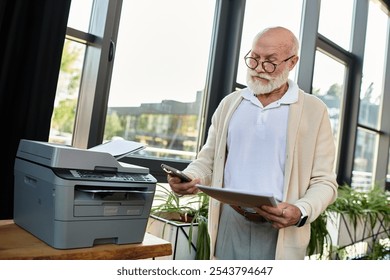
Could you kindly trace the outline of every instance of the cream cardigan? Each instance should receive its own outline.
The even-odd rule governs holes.
[[[285,171],[284,178],[284,201],[293,204],[302,206],[307,211],[309,217],[306,225],[300,228],[292,226],[279,230],[275,259],[304,259],[310,238],[310,224],[325,210],[327,206],[335,200],[337,195],[337,187],[336,176],[333,170],[335,153],[335,146],[326,105],[318,98],[299,90],[297,102],[290,105],[287,138]],[[214,113],[206,142],[199,153],[197,159],[190,163],[184,172],[194,178],[201,178],[201,183],[215,187],[222,188],[226,150],[228,124],[233,113],[242,100],[241,91],[235,91],[224,98]],[[209,230],[211,241],[211,257],[213,260],[220,213],[220,202],[211,198],[209,209]]]

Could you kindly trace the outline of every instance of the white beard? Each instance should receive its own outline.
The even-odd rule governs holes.
[[[288,81],[289,71],[287,67],[280,75],[274,78],[273,78],[268,74],[265,73],[259,74],[256,71],[248,69],[247,74],[247,83],[248,87],[252,90],[255,95],[266,94],[270,93],[274,90],[279,88]],[[265,84],[260,80],[253,78],[256,77],[260,77],[269,81]]]

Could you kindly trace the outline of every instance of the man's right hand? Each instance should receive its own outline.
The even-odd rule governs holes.
[[[180,178],[174,176],[168,175],[167,176],[167,180],[173,192],[177,194],[178,195],[183,195],[196,194],[200,190],[195,186],[200,183],[200,179],[193,179],[192,181],[188,182],[182,182]]]

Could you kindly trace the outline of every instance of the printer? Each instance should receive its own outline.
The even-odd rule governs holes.
[[[118,244],[139,243],[143,241],[156,187],[156,179],[150,174],[148,168],[124,163],[119,161],[111,153],[88,149],[80,149],[65,145],[22,139],[19,144],[15,160],[14,171],[14,222],[52,247],[60,249],[91,247],[97,244],[104,244],[111,243]]]

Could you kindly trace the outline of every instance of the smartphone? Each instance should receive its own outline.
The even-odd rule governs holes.
[[[161,167],[166,173],[176,177],[178,177],[184,182],[190,182],[192,179],[187,176],[182,172],[179,170],[175,168],[165,164],[161,164]]]

